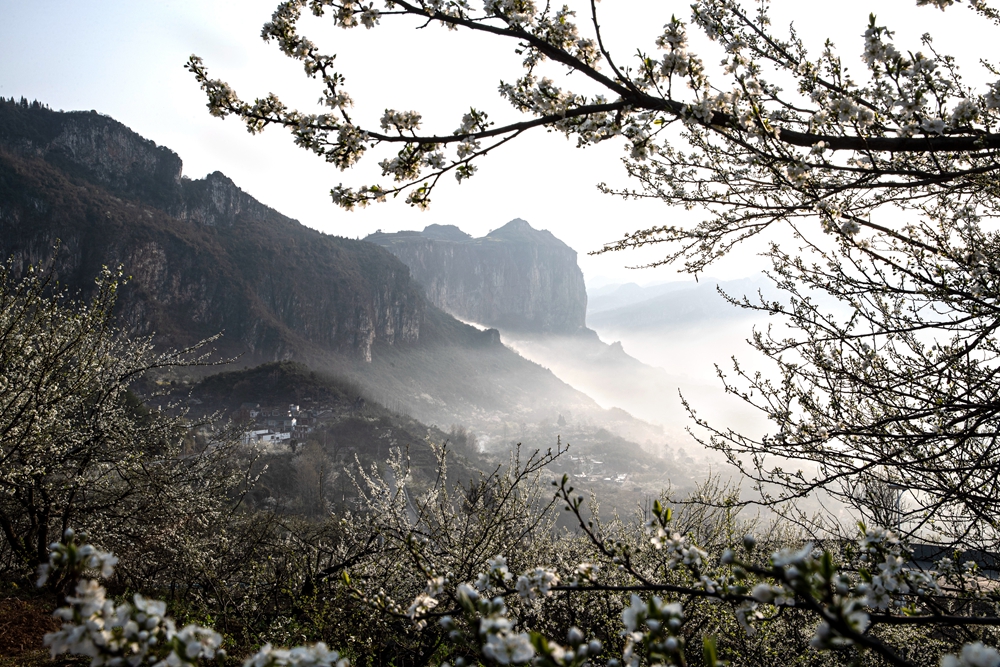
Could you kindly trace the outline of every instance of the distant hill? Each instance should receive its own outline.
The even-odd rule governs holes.
[[[591,300],[587,319],[589,325],[600,330],[655,330],[689,325],[705,321],[732,320],[750,317],[753,312],[732,305],[719,293],[719,289],[737,300],[745,296],[752,301],[758,298],[758,292],[771,299],[778,298],[778,292],[772,284],[762,277],[723,281],[703,278],[700,282],[674,282],[646,287],[641,287],[633,283],[601,289]]]
[[[699,284],[693,281],[676,281],[647,286],[640,286],[635,283],[617,284],[609,285],[596,289],[588,290],[588,316],[600,312],[630,305],[668,293],[696,288]]]
[[[571,334],[584,329],[587,297],[582,273],[577,264],[575,251],[546,230],[536,230],[523,219],[516,219],[480,238],[474,238],[452,225],[430,225],[421,232],[405,231],[391,234],[375,233],[365,239],[386,248],[405,263],[432,303],[462,319],[501,329],[521,332]]]
[[[448,479],[463,482],[507,462],[510,450],[501,443],[490,444],[489,436],[453,427],[445,431],[383,406],[354,384],[294,362],[284,361],[210,375],[194,383],[178,383],[167,386],[174,401],[187,401],[194,413],[219,412],[238,421],[249,422],[251,409],[284,409],[295,403],[301,423],[308,425],[308,432],[296,432],[295,441],[265,448],[260,466],[268,469],[253,493],[255,502],[277,502],[280,509],[301,510],[310,506],[302,494],[303,467],[308,460],[336,471],[352,465],[356,456],[365,468],[388,458],[390,446],[406,452],[417,488],[428,486],[436,478],[436,458],[430,443],[448,446]],[[600,489],[603,503],[629,511],[651,491],[658,492],[667,477],[676,491],[693,491],[692,477],[705,472],[680,449],[653,454],[612,433],[585,423],[541,423],[519,427],[515,442],[522,442],[526,450],[553,448],[557,434],[572,445],[568,453],[557,460],[548,471],[554,475],[569,474],[591,489]],[[353,488],[340,479],[326,496],[336,506],[339,494],[353,495]],[[619,411],[609,411],[619,419],[630,419]]]
[[[316,371],[296,362],[284,361],[210,375],[194,383],[169,385],[167,393],[176,401],[187,401],[192,414],[222,413],[243,431],[262,428],[268,416],[277,416],[274,412],[294,409],[298,424],[287,440],[257,444],[261,457],[256,466],[262,475],[251,492],[251,500],[285,512],[326,514],[330,509],[349,509],[356,490],[343,471],[356,468],[358,462],[365,468],[384,462],[395,448],[406,456],[416,489],[432,486],[438,474],[438,459],[431,445],[448,447],[447,475],[450,482],[466,482],[493,464],[484,461],[466,431],[457,429],[447,432],[391,410],[359,394],[362,390],[342,378]],[[255,425],[252,409],[259,415]]]

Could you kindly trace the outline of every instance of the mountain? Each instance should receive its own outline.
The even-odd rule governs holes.
[[[421,232],[375,233],[367,239],[385,247],[406,263],[433,303],[463,319],[498,329],[503,343],[605,406],[661,426],[664,435],[651,438],[648,432],[627,430],[629,437],[664,452],[663,444],[686,441],[688,418],[680,403],[678,391],[684,379],[661,368],[647,365],[625,352],[621,342],[605,343],[594,330],[588,329],[580,311],[587,312],[587,296],[575,252],[549,232],[534,230],[525,220],[517,219],[477,240],[454,225],[430,225]],[[643,300],[650,295],[635,284],[632,288],[616,286],[596,298],[599,308],[605,300],[608,307]],[[676,288],[672,283],[664,291]]]
[[[588,311],[588,324],[599,330],[659,330],[712,321],[729,321],[751,317],[755,312],[732,305],[719,293],[720,289],[727,295],[735,299],[746,297],[752,301],[758,299],[758,293],[771,300],[781,297],[774,285],[762,277],[725,281],[702,279],[699,283],[682,281],[644,287],[631,283],[610,288],[605,286],[592,300],[592,304]]]
[[[122,317],[132,335],[157,333],[162,343],[180,347],[223,331],[222,352],[260,360],[300,357],[321,350],[343,352],[371,361],[373,347],[418,343],[427,318],[426,303],[402,264],[373,245],[318,233],[255,201],[219,171],[199,180],[184,179],[179,156],[133,133],[125,125],[96,113],[61,113],[0,103],[0,254],[18,266],[45,261],[59,244],[55,268],[63,283],[73,289],[88,288],[102,265],[122,265],[131,278],[119,304]]]
[[[0,251],[15,273],[53,258],[53,269],[62,287],[85,294],[103,265],[121,266],[130,279],[120,292],[117,315],[130,334],[153,335],[161,346],[180,347],[222,332],[217,348],[221,356],[239,356],[232,369],[277,360],[295,360],[355,383],[371,398],[429,424],[462,424],[496,435],[524,430],[524,424],[553,423],[561,413],[577,414],[577,421],[646,441],[662,439],[662,433],[620,411],[608,411],[543,368],[504,346],[496,330],[483,331],[458,321],[429,302],[405,265],[384,248],[372,243],[326,235],[306,227],[255,200],[220,172],[195,181],[184,177],[180,158],[173,152],[135,134],[123,124],[94,112],[61,112],[4,101],[0,105]],[[548,234],[523,230],[529,237]],[[501,233],[491,243],[506,243]]]
[[[646,286],[641,286],[635,283],[605,285],[596,289],[588,289],[588,304],[587,313],[589,317],[596,313],[630,305],[641,302],[666,293],[698,287],[694,281],[676,281]]]
[[[521,332],[571,334],[585,328],[587,296],[582,273],[577,264],[576,252],[549,232],[535,229],[522,219],[516,219],[480,238],[474,238],[452,225],[430,225],[421,232],[405,231],[392,234],[376,233],[364,239],[386,248],[405,263],[432,303],[462,319],[501,329]]]

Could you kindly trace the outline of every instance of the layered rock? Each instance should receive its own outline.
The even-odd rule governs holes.
[[[577,264],[576,252],[549,232],[532,228],[525,220],[516,219],[480,238],[474,238],[452,225],[430,225],[421,232],[407,231],[391,234],[376,233],[365,239],[388,249],[409,267],[412,275],[424,288],[429,301],[462,319],[506,330],[522,332],[572,334],[585,329],[587,298],[583,275]]]

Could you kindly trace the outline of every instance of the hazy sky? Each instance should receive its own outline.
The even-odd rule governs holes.
[[[273,92],[289,103],[311,111],[320,91],[295,64],[258,37],[277,0],[160,0],[153,2],[110,0],[0,0],[0,95],[38,99],[59,110],[94,109],[117,119],[142,135],[176,151],[184,161],[186,175],[196,178],[219,169],[259,200],[324,232],[356,238],[377,230],[420,229],[431,223],[455,224],[473,235],[482,235],[518,216],[551,231],[577,250],[587,279],[604,276],[617,280],[644,282],[675,279],[671,270],[628,272],[623,267],[655,259],[657,251],[587,257],[584,253],[639,227],[677,220],[681,214],[654,201],[627,202],[598,193],[595,183],[625,184],[621,144],[611,143],[581,151],[560,135],[539,132],[481,163],[479,174],[459,187],[452,179],[439,189],[430,211],[419,213],[398,200],[349,214],[332,206],[327,194],[331,185],[374,182],[378,158],[368,155],[366,169],[344,173],[292,145],[287,134],[277,128],[251,137],[234,118],[224,122],[208,116],[203,95],[182,65],[192,52],[204,57],[212,75],[230,82],[245,99]],[[359,117],[377,119],[385,107],[421,110],[428,128],[451,131],[471,104],[500,120],[513,116],[495,92],[500,79],[513,80],[521,70],[511,44],[483,40],[432,26],[416,32],[411,24],[344,31],[310,18],[303,31],[328,51],[336,53]],[[856,62],[869,10],[899,29],[898,46],[920,48],[915,37],[931,29],[943,50],[977,61],[991,41],[984,27],[969,30],[970,13],[962,7],[943,13],[930,8],[914,9],[914,0],[866,2],[851,0],[835,3],[776,2],[776,26],[792,21],[817,48],[824,36],[834,36],[849,64]],[[647,50],[671,14],[688,17],[688,1],[606,0],[600,5],[613,54],[620,57],[642,44]],[[733,277],[753,272],[755,258],[747,254],[719,267],[715,275]],[[969,70],[967,78],[976,79],[978,70]]]

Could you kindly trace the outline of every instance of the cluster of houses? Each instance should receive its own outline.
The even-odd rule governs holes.
[[[252,424],[252,428],[244,432],[242,438],[244,444],[274,444],[283,443],[291,445],[293,441],[304,439],[307,434],[312,431],[321,415],[321,411],[301,410],[299,405],[291,404],[286,407],[262,407],[254,403],[243,403],[233,418],[240,423]]]
[[[629,478],[629,474],[610,469],[604,462],[588,455],[567,455],[565,461],[557,460],[552,466],[553,470],[562,472],[563,467],[572,477],[591,482],[607,482],[619,484],[625,484]]]

